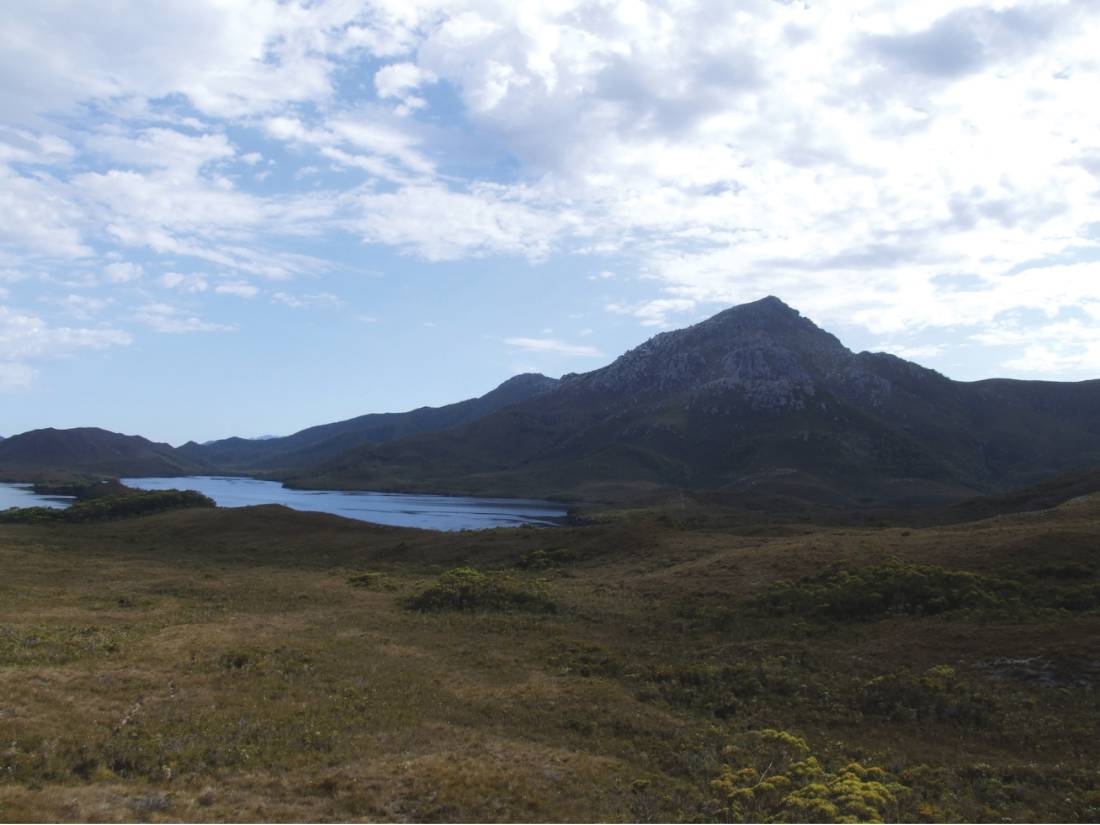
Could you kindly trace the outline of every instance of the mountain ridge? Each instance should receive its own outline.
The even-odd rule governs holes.
[[[141,436],[125,435],[94,427],[59,429],[50,427],[14,435],[0,441],[0,477],[7,477],[22,481],[34,481],[75,474],[122,476],[172,476],[199,473],[205,468],[201,465],[190,461],[169,444],[154,442]]]
[[[215,466],[222,470],[272,472],[300,467],[331,457],[365,442],[384,442],[407,436],[440,430],[468,422],[491,412],[547,391],[557,385],[557,380],[537,373],[523,373],[510,378],[483,395],[439,407],[421,407],[401,413],[370,413],[339,421],[310,427],[287,436],[259,439],[228,438],[202,444],[188,442],[179,448],[181,454],[195,461]]]
[[[38,445],[42,466],[113,472],[123,475],[256,474],[298,487],[542,497],[582,500],[635,500],[668,490],[712,490],[765,500],[830,502],[839,506],[902,503],[921,506],[994,495],[1100,465],[1100,381],[1064,383],[992,379],[963,383],[888,353],[852,352],[840,340],[774,296],[728,308],[690,327],[659,333],[600,368],[555,379],[532,372],[513,377],[482,396],[439,407],[360,416],[269,439],[228,438],[202,445],[190,442],[177,449],[118,434],[111,450],[101,429],[31,431],[54,434]],[[26,433],[0,442],[0,473],[35,467]],[[59,432],[95,434],[93,446],[68,443],[68,458],[59,445]]]
[[[772,295],[757,302],[732,307],[688,328],[660,333],[596,371],[565,375],[554,390],[446,432],[361,447],[286,480],[297,486],[349,486],[461,493],[585,496],[674,487],[722,489],[738,485],[799,488],[799,495],[836,495],[852,502],[879,498],[941,501],[994,493],[1100,460],[1100,381],[1069,384],[991,379],[967,384],[886,353],[857,353]]]

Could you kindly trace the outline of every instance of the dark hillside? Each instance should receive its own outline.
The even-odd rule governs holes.
[[[380,443],[408,436],[439,431],[472,421],[510,405],[530,399],[554,388],[558,381],[539,374],[524,374],[513,377],[485,395],[441,407],[424,407],[402,413],[369,414],[343,421],[311,427],[289,436],[257,440],[233,438],[202,444],[190,442],[179,448],[182,454],[195,461],[213,466],[222,471],[272,471],[303,467],[322,462],[367,442]]]
[[[296,485],[479,493],[621,498],[669,488],[775,491],[851,504],[886,503],[929,504],[1000,492],[1059,473],[1100,463],[1100,381],[1065,384],[996,380],[965,384],[885,353],[852,353],[835,338],[774,297],[730,309],[691,327],[658,335],[600,370],[563,377],[556,389],[448,431],[362,446],[296,474],[289,480]]]
[[[139,436],[127,436],[96,428],[80,428],[61,430],[48,428],[28,432],[5,439],[0,445],[0,477],[29,481],[82,474],[105,477],[136,476],[172,476],[194,474],[203,470],[202,465],[188,458],[167,444],[153,442]]]

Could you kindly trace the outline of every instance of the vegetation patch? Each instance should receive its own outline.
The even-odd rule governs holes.
[[[649,689],[654,690],[665,701],[672,705],[687,707],[720,718],[733,717],[748,704],[763,700],[773,701],[798,697],[806,688],[804,674],[800,673],[786,657],[768,657],[758,662],[738,662],[730,664],[696,663],[677,666],[662,665],[649,670],[646,674]]]
[[[551,664],[557,667],[561,674],[575,674],[584,678],[595,677],[619,677],[623,672],[623,665],[608,651],[599,645],[578,643],[569,646],[559,654],[551,658]]]
[[[726,751],[728,762],[722,766],[721,775],[711,783],[720,819],[733,822],[876,822],[895,821],[902,818],[902,803],[909,794],[909,788],[881,767],[852,761],[830,770],[803,739],[783,730],[765,729],[746,734]]]
[[[450,570],[439,576],[435,584],[404,601],[409,609],[425,612],[456,611],[520,611],[544,613],[556,612],[557,608],[538,585],[529,586],[502,572],[482,572],[466,566]]]
[[[931,668],[919,676],[911,673],[895,673],[875,678],[864,684],[858,699],[859,708],[865,715],[896,721],[934,721],[973,727],[986,727],[992,724],[996,715],[996,706],[993,699],[959,677],[954,669],[944,664]]]
[[[392,591],[397,589],[397,586],[389,575],[380,571],[366,571],[360,573],[354,574],[348,577],[347,582],[354,587],[375,591]]]
[[[550,549],[538,549],[524,554],[515,566],[520,569],[527,570],[547,570],[577,563],[578,557],[576,552],[569,548],[552,548]]]
[[[123,642],[128,635],[125,631],[92,625],[80,626],[51,626],[45,625],[17,626],[0,626],[0,666],[63,665],[83,658],[117,654],[120,650]]]
[[[1052,594],[1052,602],[1054,607],[1065,610],[1074,611],[1089,611],[1100,608],[1100,584],[1093,584],[1064,589],[1059,592]]]
[[[1018,597],[1021,588],[1017,583],[966,572],[924,565],[894,563],[886,566],[851,569],[841,566],[835,566],[817,575],[794,582],[779,582],[755,603],[758,608],[773,615],[796,614],[845,621],[870,621],[893,615],[932,615],[965,608],[996,607]]]
[[[143,491],[77,502],[65,509],[58,509],[42,507],[14,508],[0,512],[0,523],[36,524],[47,523],[81,523],[105,521],[142,516],[170,510],[199,507],[215,507],[214,501],[198,492],[186,490],[167,490],[163,491]]]
[[[1029,572],[1033,577],[1045,579],[1070,580],[1079,580],[1091,578],[1096,574],[1092,567],[1078,562],[1056,564],[1046,564],[1033,567]]]

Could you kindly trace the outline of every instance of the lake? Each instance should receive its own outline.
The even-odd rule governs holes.
[[[34,492],[31,484],[22,484],[0,483],[0,511],[14,507],[34,507],[38,506],[56,508],[65,508],[74,500],[71,496],[43,495]]]
[[[557,525],[566,514],[565,506],[554,502],[525,499],[503,499],[348,491],[320,491],[287,489],[277,482],[237,477],[197,476],[177,478],[126,478],[122,482],[131,487],[147,490],[183,489],[195,490],[209,496],[220,507],[240,507],[263,504],[280,504],[296,510],[322,512],[382,524],[440,530],[478,529],[532,524]]]

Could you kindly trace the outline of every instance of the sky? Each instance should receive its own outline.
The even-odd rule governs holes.
[[[967,3],[920,0],[649,2],[382,0],[168,0],[101,3],[7,0],[0,43],[0,435],[41,427],[99,426],[168,442],[279,434],[368,412],[396,411],[476,397],[519,371],[556,375],[598,368],[655,333],[697,322],[731,305],[776,295],[857,350],[887,350],[964,381],[995,376],[1078,381],[1100,376],[1100,1]]]

